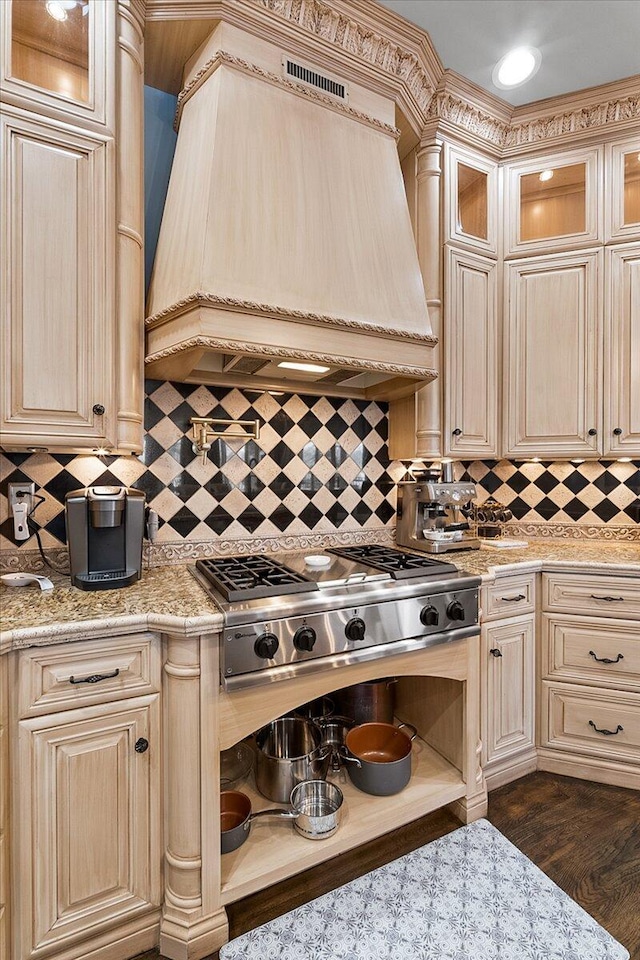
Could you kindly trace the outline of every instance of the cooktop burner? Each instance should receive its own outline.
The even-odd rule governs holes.
[[[239,557],[197,560],[195,565],[202,573],[220,592],[227,601],[258,599],[285,594],[317,590],[318,586],[316,582],[294,571],[271,557],[250,555],[246,557]]]
[[[425,575],[453,574],[457,572],[457,567],[451,563],[421,555],[418,555],[382,545],[372,544],[330,549],[325,551],[388,573],[396,580]]]

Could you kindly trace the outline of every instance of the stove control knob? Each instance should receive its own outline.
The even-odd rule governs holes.
[[[439,621],[439,613],[436,607],[429,605],[430,606],[423,607],[420,614],[420,620],[423,625],[426,626],[438,625]]]
[[[295,649],[301,652],[310,652],[312,651],[316,641],[316,633],[314,629],[310,627],[301,627],[294,633],[293,642]]]
[[[447,616],[452,620],[463,621],[465,618],[464,608],[460,602],[456,600],[450,603],[447,608]]]
[[[254,651],[257,657],[264,659],[272,659],[277,651],[279,644],[278,638],[273,633],[263,633],[256,641],[254,645]]]
[[[362,641],[364,638],[366,629],[365,622],[360,618],[355,617],[348,621],[345,628],[345,634],[347,639],[351,641]]]

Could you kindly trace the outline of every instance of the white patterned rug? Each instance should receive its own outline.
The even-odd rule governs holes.
[[[229,942],[220,951],[220,960],[628,960],[629,953],[486,820],[478,820]]]

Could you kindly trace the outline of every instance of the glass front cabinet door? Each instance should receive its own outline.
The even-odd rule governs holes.
[[[545,156],[521,163],[507,165],[505,172],[505,255],[516,256],[531,252],[573,249],[602,242],[601,220],[603,207],[602,196],[602,157],[600,147],[592,150]]]
[[[605,176],[606,191],[605,196],[607,223],[607,241],[636,240],[640,239],[640,137],[618,142],[607,145]]]
[[[497,164],[480,155],[446,143],[445,147],[446,195],[446,242],[491,255],[497,255],[498,189]]]

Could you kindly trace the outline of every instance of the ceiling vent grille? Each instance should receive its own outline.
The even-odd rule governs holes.
[[[287,75],[308,86],[314,87],[345,101],[348,99],[348,91],[346,85],[320,73],[284,57],[283,61],[285,69]]]

